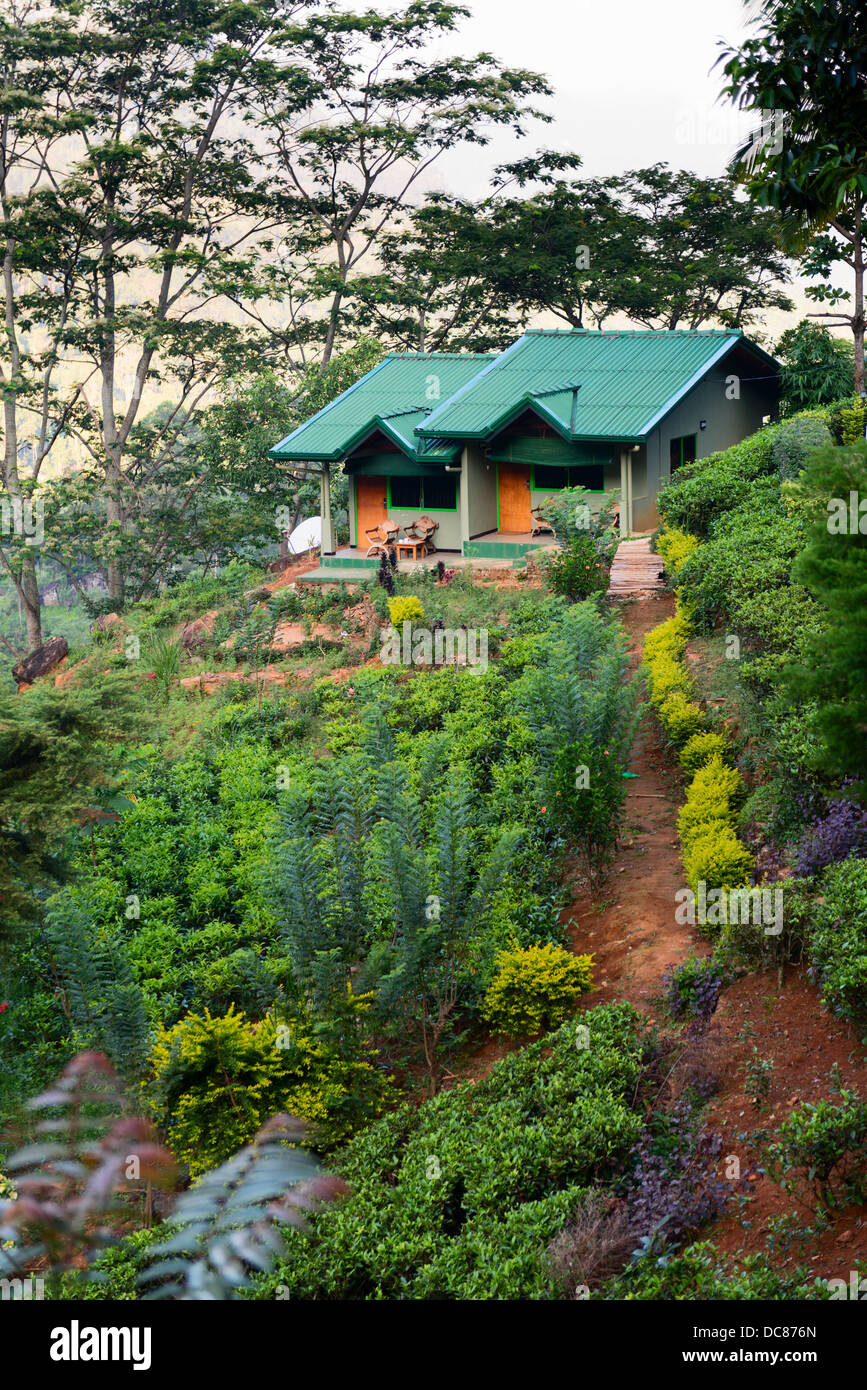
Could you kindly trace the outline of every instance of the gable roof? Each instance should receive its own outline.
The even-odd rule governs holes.
[[[418,428],[418,435],[465,439],[487,439],[529,408],[567,439],[635,441],[642,440],[699,380],[738,345],[753,354],[770,375],[779,369],[773,359],[735,330],[653,331],[529,330],[429,415]]]
[[[415,430],[441,401],[451,397],[493,359],[493,354],[432,353],[391,354],[353,385],[268,451],[273,458],[309,461],[334,461],[342,458],[376,432],[382,432],[407,455],[419,462],[446,463],[460,454],[461,445],[439,439],[436,434],[422,438]],[[432,377],[436,377],[437,397],[428,400]]]

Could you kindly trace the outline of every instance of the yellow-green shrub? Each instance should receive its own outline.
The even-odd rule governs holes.
[[[733,828],[736,822],[735,804],[741,798],[742,782],[738,771],[724,764],[720,755],[716,754],[696,772],[688,789],[685,803],[678,815],[678,833],[685,848],[689,847],[698,835],[703,834],[710,823],[725,828]]]
[[[423,607],[419,599],[412,595],[394,597],[387,599],[392,626],[399,629],[405,621],[421,624],[424,620],[425,616]]]
[[[680,762],[686,772],[695,773],[715,756],[725,759],[729,751],[729,744],[723,736],[712,732],[700,732],[689,738],[679,753]]]
[[[515,947],[499,953],[496,960],[497,972],[485,996],[483,1014],[495,1032],[513,1035],[530,1034],[558,1026],[566,1017],[578,996],[591,988],[593,959],[587,955],[577,956],[560,946],[551,943],[525,948]]]
[[[678,814],[677,822],[678,834],[684,849],[688,848],[697,837],[705,833],[710,825],[720,828],[735,829],[735,817],[728,800],[721,791],[712,796],[686,802]]]
[[[706,826],[704,832],[696,836],[684,851],[684,865],[688,883],[693,890],[697,892],[699,882],[703,880],[709,889],[716,888],[728,889],[747,885],[755,865],[753,857],[728,825],[715,822]]]
[[[232,1008],[223,1016],[188,1014],[172,1028],[160,1029],[151,1058],[152,1074],[144,1089],[150,1110],[166,1131],[170,1148],[196,1174],[219,1165],[250,1140],[268,1117],[284,1110],[311,1123],[311,1147],[327,1148],[349,1136],[356,1124],[382,1113],[385,1082],[373,1063],[374,1051],[359,1043],[356,1055],[347,1059],[302,1016],[295,1016],[287,1026],[269,1016],[257,1024]],[[368,995],[350,998],[348,1009],[359,1017],[370,1004]]]
[[[666,697],[657,712],[666,732],[673,742],[678,745],[684,742],[703,728],[704,720],[701,710],[698,705],[691,701],[680,691],[674,691]]]
[[[658,535],[656,543],[658,552],[662,557],[668,574],[676,580],[685,561],[701,544],[698,538],[675,528],[671,528]]]
[[[698,771],[691,782],[688,797],[695,799],[713,796],[721,789],[734,808],[743,798],[744,790],[742,778],[736,769],[725,764],[721,755],[715,754]]]
[[[665,655],[677,659],[681,656],[689,638],[689,624],[680,608],[675,615],[652,630],[646,636],[644,646],[644,659],[647,664],[651,664],[659,657]]]
[[[687,672],[681,663],[670,655],[660,654],[650,665],[650,694],[654,705],[660,705],[672,691],[680,690],[686,697],[692,692],[692,682]]]

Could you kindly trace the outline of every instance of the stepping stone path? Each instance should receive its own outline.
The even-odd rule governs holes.
[[[653,593],[662,588],[661,574],[663,569],[662,557],[651,551],[649,537],[621,541],[612,564],[608,593],[614,598]]]

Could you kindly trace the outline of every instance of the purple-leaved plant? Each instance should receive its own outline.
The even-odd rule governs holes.
[[[830,864],[839,862],[851,856],[863,857],[867,852],[867,810],[845,797],[830,803],[826,814],[807,830],[798,842],[795,849],[794,872],[803,878],[813,876]]]

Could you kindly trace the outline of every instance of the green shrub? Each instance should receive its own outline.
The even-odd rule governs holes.
[[[687,671],[678,659],[661,652],[649,666],[650,678],[650,694],[655,705],[660,706],[672,692],[679,691],[685,696],[692,694],[693,684]]]
[[[822,876],[820,898],[809,905],[806,914],[808,949],[812,971],[821,991],[823,999],[832,1012],[863,1027],[867,1022],[867,859],[849,859],[825,870]]]
[[[674,744],[680,745],[704,728],[704,717],[698,705],[691,701],[680,691],[675,691],[668,695],[659,707],[657,712],[667,734]]]
[[[554,593],[564,596],[571,602],[577,602],[587,599],[594,593],[605,592],[608,586],[610,566],[604,555],[600,554],[595,541],[589,533],[580,533],[573,536],[560,548],[549,555],[545,554],[538,564],[544,581]]]
[[[574,1022],[503,1059],[474,1084],[462,1083],[417,1107],[404,1106],[369,1127],[329,1162],[350,1185],[350,1195],[314,1217],[310,1239],[289,1233],[289,1256],[262,1282],[256,1296],[269,1300],[279,1286],[290,1298],[399,1300],[544,1299],[554,1294],[545,1250],[587,1188],[613,1178],[640,1132],[642,1118],[635,1099],[642,1068],[642,1029],[630,1005],[596,1007],[581,1016],[590,1044],[583,1047]]]
[[[496,973],[485,996],[483,1014],[494,1032],[512,1035],[533,1034],[544,1028],[556,1027],[564,1020],[580,994],[592,988],[592,956],[577,955],[556,944],[549,943],[524,949],[514,948],[500,953],[496,959]]]
[[[664,1259],[648,1256],[636,1261],[605,1286],[604,1297],[611,1300],[688,1301],[726,1300],[745,1301],[825,1299],[829,1294],[823,1284],[806,1269],[783,1272],[773,1266],[764,1254],[749,1255],[741,1264],[729,1264],[726,1257],[710,1242],[700,1242]]]
[[[223,1018],[189,1013],[173,1028],[159,1032],[152,1055],[152,1076],[147,1086],[148,1101],[155,1118],[166,1128],[170,1148],[196,1175],[222,1163],[253,1137],[267,1118],[283,1110],[311,1123],[314,1146],[324,1149],[345,1138],[358,1118],[370,1118],[382,1109],[384,1079],[374,1066],[372,1050],[360,1044],[355,1057],[343,1058],[336,1044],[298,1013],[287,1026],[270,1016],[257,1024],[231,1009]],[[371,1001],[361,996],[353,1002],[359,1019]]]
[[[803,1198],[810,1192],[818,1208],[841,1208],[854,1202],[861,1203],[867,1198],[867,1104],[852,1091],[843,1089],[838,1102],[825,1099],[806,1103],[796,1108],[780,1127],[776,1141],[769,1145],[766,1154],[767,1170],[772,1179]]]
[[[824,421],[815,414],[801,414],[781,423],[775,433],[772,446],[772,457],[779,476],[784,479],[794,479],[803,469],[810,454],[825,445],[832,443],[831,433]]]
[[[665,528],[677,529],[702,539],[707,538],[718,518],[738,507],[748,499],[753,481],[773,470],[772,447],[774,427],[767,427],[728,450],[715,453],[682,467],[672,481],[660,491],[658,502],[659,515]]]

